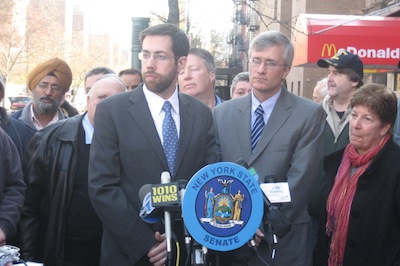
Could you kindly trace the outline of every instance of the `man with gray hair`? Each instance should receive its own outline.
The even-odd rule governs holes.
[[[313,101],[317,103],[321,104],[325,97],[328,93],[328,83],[327,78],[323,78],[316,83],[316,85],[313,90]]]
[[[249,79],[249,73],[247,72],[241,72],[236,75],[233,80],[230,89],[230,93],[231,99],[233,99],[248,95],[251,91],[252,88]]]
[[[294,54],[294,47],[290,40],[280,32],[274,31],[268,31],[262,33],[252,40],[249,50],[249,74],[252,91],[249,95],[232,101],[228,101],[212,110],[214,118],[221,161],[235,162],[240,159],[246,160],[249,167],[253,167],[260,178],[259,182],[279,182],[288,186],[290,193],[291,202],[281,203],[280,210],[287,217],[291,224],[291,230],[281,234],[277,232],[274,223],[271,230],[268,226],[270,221],[269,208],[263,212],[268,222],[256,231],[255,240],[258,245],[259,254],[273,265],[300,265],[304,266],[312,264],[311,228],[307,207],[308,191],[318,171],[317,165],[322,164],[323,144],[323,132],[325,113],[320,105],[287,91],[282,82],[290,72]],[[250,251],[250,247],[244,245],[234,254],[225,259],[232,259],[225,265],[266,265],[260,258]],[[271,233],[278,236],[277,241],[271,241]],[[241,259],[236,261],[237,256]]]
[[[90,149],[94,128],[94,117],[98,103],[112,95],[126,91],[125,83],[115,74],[107,74],[98,79],[91,88],[87,96],[87,112],[59,122],[45,128],[34,135],[27,149],[24,160],[25,170],[24,176],[27,187],[27,199],[20,222],[21,234],[21,256],[26,260],[42,262],[46,265],[99,265],[100,259],[102,224],[94,211],[88,195],[88,169]]]
[[[193,96],[197,98],[206,105],[212,109],[223,101],[216,95],[214,91],[216,74],[216,69],[213,56],[206,50],[199,48],[191,48],[187,57],[186,67],[179,73],[178,78],[179,87],[180,91],[186,94]]]

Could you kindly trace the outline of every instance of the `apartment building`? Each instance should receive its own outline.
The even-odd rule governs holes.
[[[326,76],[326,69],[317,68],[315,59],[304,62],[296,62],[296,57],[306,53],[314,53],[313,57],[330,57],[332,52],[343,47],[335,47],[335,43],[329,42],[322,43],[322,47],[312,46],[307,46],[305,42],[309,45],[312,40],[308,38],[316,32],[303,32],[303,38],[299,38],[299,23],[300,19],[311,27],[326,19],[327,24],[323,28],[326,33],[331,29],[340,30],[351,23],[360,24],[360,20],[387,20],[392,22],[380,25],[381,29],[378,36],[372,30],[370,38],[365,39],[368,44],[391,39],[389,48],[383,44],[382,50],[387,50],[391,59],[383,62],[372,62],[365,56],[362,60],[366,62],[364,81],[383,83],[394,90],[400,90],[400,80],[397,67],[397,63],[400,59],[400,0],[357,0],[349,1],[345,0],[331,1],[309,0],[235,0],[235,18],[234,25],[230,39],[232,50],[230,61],[230,67],[242,67],[246,70],[247,51],[250,41],[259,33],[268,30],[278,30],[290,37],[296,48],[294,65],[286,81],[287,88],[294,93],[311,99],[313,87],[317,81]],[[330,51],[322,51],[324,46],[329,47]],[[365,27],[372,27],[366,21]],[[331,41],[328,37],[321,36],[325,39]],[[298,49],[302,46],[304,50]]]

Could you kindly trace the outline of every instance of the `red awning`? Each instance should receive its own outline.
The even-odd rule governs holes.
[[[356,16],[301,14],[297,20],[294,35],[295,56],[293,66],[316,66],[316,62],[321,58],[330,58],[340,49],[344,49],[356,54],[360,57],[364,64],[364,69],[397,69],[397,65],[400,59],[400,18],[390,17]]]

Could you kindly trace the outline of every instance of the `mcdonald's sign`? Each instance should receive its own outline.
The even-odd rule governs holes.
[[[311,14],[299,14],[296,24],[296,29],[293,34],[293,39],[295,51],[294,55],[293,66],[316,67],[317,61],[321,58],[331,58],[342,49],[358,55],[364,63],[364,68],[392,70],[398,70],[397,65],[400,58],[400,18],[396,17],[353,16],[341,15]]]
[[[336,45],[331,43],[332,44],[325,43],[322,49],[321,53],[321,57],[327,57],[329,58],[334,56],[337,52],[337,50]]]

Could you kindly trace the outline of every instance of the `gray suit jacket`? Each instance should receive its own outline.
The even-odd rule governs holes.
[[[102,252],[101,265],[128,265],[143,264],[143,258],[155,243],[154,233],[156,228],[142,221],[138,214],[142,204],[138,197],[139,189],[146,184],[160,184],[160,174],[164,171],[168,171],[167,161],[164,154],[162,144],[156,130],[142,87],[142,85],[133,91],[112,96],[100,103],[97,107],[95,119],[95,128],[91,150],[89,169],[89,194],[95,210],[103,224],[104,230],[102,244]],[[205,165],[216,162],[216,146],[213,121],[210,109],[193,97],[179,93],[180,115],[180,134],[174,180],[185,179],[190,179],[193,174]]]
[[[307,265],[311,255],[311,248],[308,249],[310,240],[308,206],[307,199],[308,191],[316,176],[323,157],[323,131],[325,120],[325,113],[321,106],[307,99],[296,96],[283,88],[267,124],[253,153],[251,151],[251,95],[241,98],[228,101],[213,110],[220,156],[223,161],[230,161],[234,162],[239,159],[247,160],[249,166],[254,167],[261,179],[268,175],[275,175],[278,181],[288,181],[291,194],[292,203],[285,203],[282,209],[293,225],[291,231],[283,238],[279,240],[274,265]]]

